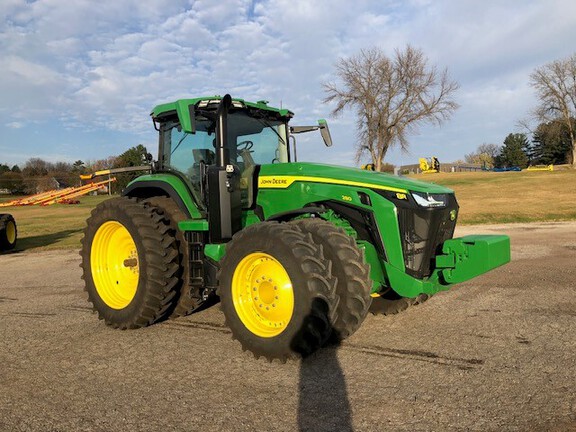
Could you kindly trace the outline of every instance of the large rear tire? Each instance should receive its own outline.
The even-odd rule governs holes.
[[[165,318],[171,309],[172,302],[177,293],[179,278],[178,250],[175,238],[175,231],[171,229],[169,221],[152,206],[133,198],[122,197],[105,201],[96,207],[87,221],[81,248],[83,276],[88,297],[99,317],[112,327],[123,329],[144,327]]]
[[[173,310],[171,310],[169,318],[172,319],[187,315],[198,309],[204,303],[201,292],[193,292],[189,282],[189,252],[188,243],[184,237],[184,232],[178,228],[178,222],[187,219],[186,215],[182,211],[175,202],[171,198],[163,197],[154,197],[144,200],[148,203],[156,208],[158,212],[166,217],[170,225],[171,230],[175,232],[176,243],[179,253],[180,280],[176,288],[176,295],[174,301]]]
[[[312,236],[290,223],[262,222],[248,227],[237,233],[227,245],[226,254],[221,263],[219,296],[227,324],[232,331],[233,337],[240,342],[244,350],[249,350],[257,357],[264,356],[270,361],[277,359],[284,361],[290,358],[306,357],[321,347],[330,336],[338,300],[336,292],[336,279],[332,276],[331,262],[324,257],[322,247],[314,242]]]
[[[325,220],[318,218],[310,218],[293,221],[296,225],[306,232],[311,234],[315,242],[323,246],[324,256],[333,263],[333,274],[337,279],[337,294],[340,300],[337,307],[333,330],[329,342],[337,344],[352,335],[360,326],[366,317],[371,301],[370,293],[372,286],[372,282],[370,278],[370,267],[365,261],[363,253],[357,246],[355,241],[342,229]]]
[[[12,215],[8,214],[0,214],[0,251],[6,251],[14,249],[16,245],[17,237],[17,228],[16,223]]]

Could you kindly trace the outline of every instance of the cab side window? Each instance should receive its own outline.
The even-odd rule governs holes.
[[[201,128],[197,129],[195,134],[184,133],[177,122],[164,128],[163,135],[163,163],[164,167],[181,173],[189,179],[198,202],[202,201],[200,194],[202,180],[200,170],[200,166],[202,162],[207,165],[213,165],[215,162],[214,141],[215,137],[214,133],[209,133]]]

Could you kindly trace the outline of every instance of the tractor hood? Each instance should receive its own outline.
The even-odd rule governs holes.
[[[268,164],[262,165],[259,174],[259,187],[287,187],[291,184],[298,181],[327,183],[332,184],[341,184],[360,187],[389,190],[397,192],[407,192],[412,191],[436,194],[453,193],[452,190],[439,185],[410,179],[389,174],[353,168],[322,164],[300,163]]]

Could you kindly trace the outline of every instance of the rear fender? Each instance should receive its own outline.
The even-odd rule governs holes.
[[[167,196],[174,200],[183,212],[191,219],[201,219],[202,215],[197,205],[194,201],[190,190],[183,180],[172,174],[160,173],[162,174],[153,174],[140,176],[134,180],[124,189],[122,194],[126,196],[142,198],[148,198],[156,196]]]

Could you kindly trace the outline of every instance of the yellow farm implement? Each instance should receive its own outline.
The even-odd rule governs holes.
[[[526,168],[526,171],[553,171],[553,165],[551,164],[549,165],[538,165],[530,166]]]
[[[53,190],[41,193],[20,199],[4,203],[0,203],[0,207],[16,206],[37,205],[47,206],[57,203],[62,203],[74,198],[80,197],[105,186],[106,185],[116,180],[115,177],[101,182],[91,183],[78,187],[71,187],[60,190]]]
[[[426,174],[431,173],[439,173],[440,171],[440,165],[439,160],[435,157],[430,158],[432,159],[421,158],[420,157],[419,162],[420,170],[424,173]]]

